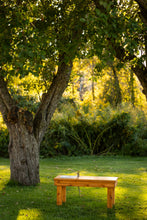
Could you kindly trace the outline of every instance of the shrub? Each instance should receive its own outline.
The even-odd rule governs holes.
[[[122,150],[123,154],[123,155],[138,156],[147,156],[147,139],[143,139],[139,138],[137,140],[131,143],[128,143],[124,145]]]
[[[147,130],[144,123],[145,117],[142,123],[137,119],[144,116],[139,112],[135,111],[132,115],[132,110],[125,112],[121,109],[120,111],[112,109],[108,110],[108,106],[106,111],[97,111],[97,117],[93,113],[93,117],[81,111],[80,114],[75,114],[73,109],[67,115],[68,109],[66,102],[66,116],[62,113],[56,113],[45,136],[41,145],[41,155],[45,157],[47,156],[64,155],[70,155],[94,154],[111,153],[127,155],[138,156],[146,156],[146,139]]]
[[[3,127],[0,131],[0,157],[8,157],[8,151],[9,137],[8,130],[4,128]]]

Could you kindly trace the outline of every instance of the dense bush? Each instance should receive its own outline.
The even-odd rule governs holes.
[[[49,156],[53,156],[62,154],[66,155],[99,154],[111,153],[127,155],[138,156],[147,156],[147,143],[146,139],[147,129],[145,129],[143,123],[138,126],[132,123],[131,118],[131,114],[125,112],[115,113],[108,121],[102,120],[98,121],[92,120],[94,121],[87,120],[87,118],[82,117],[78,120],[74,119],[73,120],[69,119],[69,120],[61,118],[61,120],[56,120],[56,118],[52,121],[48,130],[41,145],[41,155],[45,157]]]
[[[77,104],[73,102],[68,102],[68,100],[65,100],[60,103],[61,105],[58,106],[58,110],[55,114],[52,120],[44,138],[41,144],[40,151],[41,157],[47,157],[61,155],[75,156],[79,155],[106,154],[110,153],[117,154],[137,156],[147,156],[147,123],[145,113],[136,109],[122,107],[118,110],[107,106],[105,109],[97,108],[94,111],[90,110],[90,106],[86,105],[86,112],[85,110],[85,106],[81,107],[75,105]],[[8,157],[8,141],[9,141],[7,129],[1,127],[0,132],[0,156],[4,157]]]
[[[9,137],[8,130],[5,128],[1,128],[0,133],[0,157],[8,157],[8,149]]]

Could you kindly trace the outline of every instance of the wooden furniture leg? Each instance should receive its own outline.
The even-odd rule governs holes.
[[[107,188],[107,208],[112,208],[115,203],[115,188]]]
[[[66,202],[66,186],[62,186],[62,201],[65,202]]]
[[[62,186],[57,186],[57,205],[62,205]]]

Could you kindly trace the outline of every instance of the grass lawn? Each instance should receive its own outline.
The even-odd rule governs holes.
[[[147,158],[143,157],[138,157],[134,158],[130,157],[110,156],[105,157],[91,156],[85,156],[81,157],[65,157],[45,159],[40,159],[40,178],[41,182],[39,185],[32,187],[12,186],[8,184],[10,175],[9,160],[7,159],[0,158],[0,220],[20,220],[24,219],[35,220],[55,220],[62,219],[87,220],[114,219],[122,219],[126,220],[139,219],[147,219]],[[107,209],[107,188],[80,188],[81,192],[81,196],[79,196],[79,192],[77,187],[67,187],[67,202],[61,206],[56,206],[56,187],[53,180],[54,177],[60,174],[75,175],[78,170],[80,171],[80,175],[103,176],[118,176],[118,184],[115,191],[116,193],[115,197],[116,201],[115,206],[111,211]]]

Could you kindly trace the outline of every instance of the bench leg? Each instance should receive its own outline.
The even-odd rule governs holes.
[[[57,186],[57,205],[62,205],[62,186]]]
[[[66,186],[62,186],[62,201],[65,202],[66,202]]]
[[[115,203],[115,188],[108,188],[107,191],[107,208],[112,208]]]

